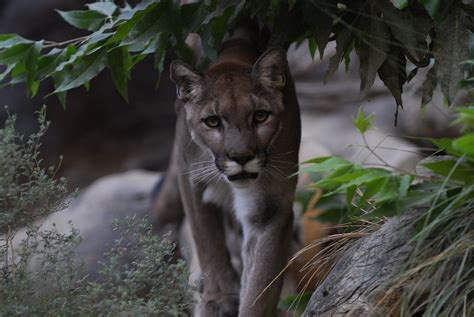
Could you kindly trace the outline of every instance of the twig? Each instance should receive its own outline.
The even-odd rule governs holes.
[[[62,46],[70,44],[78,44],[85,41],[90,37],[88,36],[85,36],[77,38],[68,40],[61,42],[47,41],[43,42],[45,43],[44,48],[46,48]]]

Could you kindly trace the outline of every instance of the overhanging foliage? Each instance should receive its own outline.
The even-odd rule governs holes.
[[[308,39],[311,56],[318,50],[322,58],[328,41],[336,41],[336,53],[331,58],[327,78],[335,72],[342,61],[349,62],[349,54],[354,48],[360,59],[361,97],[365,97],[378,74],[395,98],[397,105],[402,106],[401,96],[404,84],[412,78],[420,68],[432,66],[423,87],[422,105],[428,103],[438,82],[448,101],[451,102],[464,75],[461,63],[468,59],[468,37],[474,26],[473,18],[474,7],[459,0],[411,0],[407,1],[371,0],[347,0],[335,2],[328,0],[296,1],[277,0],[255,1],[237,0],[223,1],[209,0],[180,5],[170,0],[145,0],[133,7],[127,5],[120,7],[110,0],[88,4],[86,10],[59,12],[65,21],[77,28],[91,32],[86,36],[59,43],[44,40],[32,41],[13,34],[0,35],[0,65],[5,66],[0,76],[0,83],[7,85],[26,83],[30,96],[35,96],[41,82],[51,78],[54,82],[55,90],[51,93],[57,95],[64,105],[68,90],[83,86],[88,87],[90,81],[106,68],[110,69],[116,87],[124,98],[128,99],[127,85],[132,67],[148,55],[154,54],[156,67],[160,73],[163,69],[165,51],[172,48],[183,61],[191,62],[192,50],[184,41],[190,33],[198,33],[201,37],[206,58],[198,63],[201,67],[216,58],[218,48],[227,30],[232,29],[244,16],[255,20],[262,31],[270,35],[269,44],[287,47],[292,43]],[[414,65],[407,75],[407,61]]]

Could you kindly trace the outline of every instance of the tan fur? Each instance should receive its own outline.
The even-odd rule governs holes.
[[[300,139],[300,124],[299,109],[292,79],[288,69],[285,52],[279,49],[270,49],[259,58],[251,45],[244,41],[233,40],[224,45],[217,61],[202,74],[195,72],[190,66],[178,61],[171,64],[171,78],[176,83],[180,98],[177,102],[178,120],[173,153],[170,168],[155,206],[157,226],[177,226],[184,214],[192,234],[200,268],[204,275],[202,294],[195,312],[195,316],[239,316],[244,317],[275,316],[282,280],[278,281],[263,293],[265,288],[287,263],[292,231],[293,212],[292,206],[297,179],[287,177],[296,172]],[[226,241],[225,225],[235,220],[242,227],[243,241]],[[240,251],[242,265],[231,264],[229,249],[235,249],[235,244]],[[209,117],[218,117],[220,125],[216,127],[207,125]],[[257,111],[265,120],[261,122],[255,120]]]

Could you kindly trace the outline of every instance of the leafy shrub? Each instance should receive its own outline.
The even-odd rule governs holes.
[[[160,238],[152,233],[152,229],[146,220],[129,217],[121,221],[115,221],[115,229],[123,232],[121,239],[115,241],[113,246],[107,254],[107,258],[100,271],[98,280],[87,285],[84,292],[88,310],[84,315],[96,315],[106,313],[111,316],[124,315],[159,316],[179,316],[189,308],[192,288],[188,286],[187,266],[181,260],[174,263],[173,256],[175,245],[168,240]]]
[[[74,251],[80,240],[77,231],[73,231],[69,234],[60,234],[56,230],[42,231],[32,225],[27,234],[27,238],[20,242],[20,248],[15,248],[12,242],[7,240],[7,244],[1,245],[0,254],[3,261],[0,265],[1,270],[0,281],[0,316],[47,316],[52,315],[63,316],[68,315],[77,310],[77,296],[80,292],[76,282],[79,276],[81,263],[74,255]],[[34,269],[30,266],[34,261]]]
[[[65,206],[61,202],[68,191],[66,187],[66,180],[62,178],[58,180],[53,178],[54,172],[54,167],[45,170],[41,165],[41,160],[39,156],[40,140],[46,131],[49,124],[45,118],[46,112],[44,107],[38,114],[38,118],[40,127],[38,132],[31,135],[27,139],[15,132],[14,126],[16,119],[16,115],[11,115],[7,120],[4,128],[0,130],[0,233],[6,233],[26,224],[38,217],[59,210]]]
[[[45,118],[45,107],[38,113],[39,131],[31,135],[26,139],[17,133],[14,128],[16,119],[14,115],[8,117],[4,129],[0,129],[0,234],[2,234],[0,242],[0,274],[0,316],[29,315],[49,315],[53,312],[62,315],[70,310],[76,290],[74,281],[79,277],[81,263],[74,255],[74,250],[81,241],[77,231],[72,229],[69,234],[62,234],[54,230],[40,230],[40,226],[32,224],[34,220],[65,207],[65,196],[68,192],[65,179],[54,179],[55,168],[51,167],[45,170],[42,166],[39,151],[41,138],[47,130],[49,124]],[[18,243],[15,239],[16,232],[24,225],[28,225],[25,239]]]
[[[54,167],[44,170],[39,155],[40,139],[48,127],[44,108],[39,114],[39,131],[26,139],[14,132],[15,116],[10,116],[0,134],[0,312],[0,316],[114,316],[118,315],[175,316],[184,315],[191,303],[191,289],[188,285],[187,269],[184,262],[173,258],[175,246],[169,241],[153,235],[146,220],[131,217],[115,222],[115,228],[122,233],[121,238],[115,241],[102,264],[96,281],[89,281],[82,271],[82,263],[75,253],[75,249],[81,242],[80,233],[71,226],[71,231],[66,234],[59,233],[54,227],[50,230],[42,230],[35,220],[65,207],[66,179],[54,179]],[[26,238],[19,241],[15,237],[23,225],[27,225]]]
[[[465,126],[463,135],[454,139],[446,138],[431,141],[447,154],[444,159],[422,164],[435,175],[422,175],[414,182],[415,176],[397,170],[391,171],[386,169],[367,167],[336,157],[317,158],[308,162],[309,166],[303,172],[313,174],[314,179],[320,179],[312,185],[325,191],[323,196],[326,200],[343,195],[344,204],[326,211],[322,219],[345,222],[353,222],[358,220],[377,219],[399,215],[416,207],[424,210],[418,224],[417,234],[408,242],[414,244],[415,248],[406,264],[388,280],[386,294],[376,305],[388,305],[390,310],[394,315],[409,316],[422,313],[426,316],[472,316],[474,312],[474,304],[470,299],[474,290],[472,283],[472,269],[474,261],[474,112],[474,106],[458,109],[459,115],[457,122]],[[370,118],[364,118],[360,112],[355,124],[363,135],[370,127]],[[368,148],[373,153],[375,149]]]

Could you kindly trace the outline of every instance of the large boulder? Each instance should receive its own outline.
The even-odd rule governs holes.
[[[37,221],[36,225],[41,224],[40,230],[47,230],[56,229],[59,233],[68,234],[71,230],[71,226],[79,231],[82,240],[77,249],[77,255],[84,260],[84,271],[91,277],[95,277],[99,266],[99,261],[105,260],[104,253],[108,251],[115,240],[120,238],[120,232],[114,231],[113,220],[135,215],[142,218],[149,218],[151,191],[161,176],[159,173],[136,170],[100,178],[83,191],[77,198],[71,198],[70,202],[68,207]],[[26,238],[26,229],[22,229],[15,235],[15,244]]]

